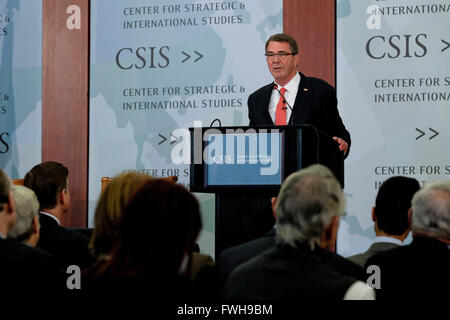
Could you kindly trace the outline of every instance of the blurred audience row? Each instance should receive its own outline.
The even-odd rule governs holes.
[[[0,277],[4,286],[10,291],[33,290],[67,294],[114,296],[140,294],[150,289],[163,301],[276,300],[367,300],[412,299],[441,297],[450,284],[450,181],[429,182],[422,189],[416,179],[398,176],[386,180],[379,189],[372,212],[376,238],[367,251],[347,258],[338,255],[335,251],[340,219],[345,213],[346,200],[341,186],[329,169],[321,165],[313,165],[292,174],[284,181],[277,197],[271,199],[275,225],[265,236],[221,251],[215,262],[209,255],[198,253],[196,241],[201,229],[200,205],[192,193],[176,183],[135,172],[127,172],[114,177],[102,192],[97,204],[92,232],[69,229],[61,226],[62,216],[70,209],[69,171],[65,166],[56,162],[45,162],[35,166],[24,176],[24,186],[13,186],[8,176],[0,168]],[[407,245],[403,243],[412,230],[413,241]],[[72,272],[78,269],[80,273],[78,279]]]

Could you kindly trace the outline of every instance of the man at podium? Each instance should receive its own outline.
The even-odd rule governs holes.
[[[269,71],[274,78],[273,82],[259,89],[250,95],[248,99],[249,126],[268,125],[299,125],[310,124],[330,135],[338,144],[339,149],[343,151],[346,157],[349,152],[351,142],[350,135],[343,123],[338,111],[336,94],[334,88],[326,82],[320,79],[308,77],[297,71],[299,62],[298,46],[294,38],[289,35],[283,33],[272,35],[267,41],[265,47],[265,54]]]

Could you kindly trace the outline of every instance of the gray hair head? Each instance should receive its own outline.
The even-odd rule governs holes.
[[[424,187],[415,194],[412,200],[412,225],[411,229],[416,232],[424,232],[433,236],[450,239],[450,181],[438,181],[426,183]]]
[[[16,210],[17,218],[16,223],[12,229],[8,233],[7,237],[14,239],[18,241],[22,241],[28,239],[32,232],[31,230],[32,228],[33,219],[38,216],[39,210],[39,203],[37,198],[34,192],[30,189],[26,187],[22,186],[13,186],[12,190],[14,198],[16,205]]]
[[[291,174],[282,185],[280,192],[277,198],[276,208],[277,218],[277,243],[289,245],[296,248],[298,243],[308,243],[313,251],[316,244],[320,246],[320,241],[323,230],[332,220],[334,216],[340,216],[344,215],[346,201],[341,186],[331,171],[326,167],[320,164],[316,164]]]

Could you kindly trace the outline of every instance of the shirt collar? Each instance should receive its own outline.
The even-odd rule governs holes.
[[[298,88],[301,78],[299,73],[297,71],[295,75],[285,86],[276,85],[280,88],[282,87],[286,88],[287,92],[293,92],[298,90]]]
[[[53,218],[58,224],[60,227],[61,225],[61,224],[59,220],[59,218],[58,220],[55,216],[45,212],[43,212],[41,210],[40,214]]]
[[[401,246],[403,243],[402,241],[391,237],[381,236],[376,236],[374,243],[380,243],[380,242],[396,244]]]

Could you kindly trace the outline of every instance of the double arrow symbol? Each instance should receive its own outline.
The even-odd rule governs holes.
[[[192,56],[187,53],[183,51],[182,50],[182,54],[186,56],[186,59],[185,57],[183,61],[182,59],[182,63],[183,63],[190,59],[191,57]],[[198,55],[197,59],[194,60],[194,62],[196,62],[202,58],[203,58],[203,55],[200,53],[196,51],[193,52]]]
[[[417,128],[415,128],[416,130],[417,131],[421,133],[420,135],[416,137],[416,141],[417,140],[424,136],[425,134],[426,133]],[[428,129],[434,133],[429,139],[430,140],[436,137],[436,136],[440,133],[436,131],[431,128]]]
[[[171,132],[170,137],[171,135],[171,140],[170,145],[175,144],[173,143],[177,142],[179,137],[174,136]],[[162,140],[157,144],[160,145],[165,142],[168,138],[167,138],[160,134],[157,134],[164,140]]]
[[[442,49],[441,48],[441,52],[445,51],[446,49],[450,48],[450,43],[442,39],[441,38],[441,43],[442,41],[445,45],[446,43],[446,47]]]

